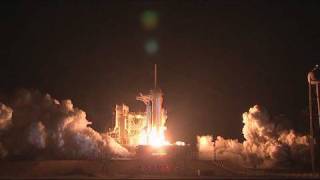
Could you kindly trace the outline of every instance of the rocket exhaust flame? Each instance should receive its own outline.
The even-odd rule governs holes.
[[[140,136],[140,140],[138,145],[150,145],[156,147],[160,147],[166,145],[170,145],[170,143],[165,139],[164,128],[157,132],[155,128],[153,128],[149,134],[144,131],[143,130],[139,136]]]
[[[150,135],[149,133],[149,140],[148,144],[153,146],[158,147],[165,145],[169,145],[170,144],[169,142],[165,140],[164,130],[166,129],[162,128],[158,131],[154,128],[151,131]]]

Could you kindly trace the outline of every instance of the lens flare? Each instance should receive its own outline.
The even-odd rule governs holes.
[[[156,40],[152,38],[150,39],[148,39],[145,43],[145,47],[144,45],[145,50],[148,54],[152,55],[156,53],[157,53],[157,52],[159,48],[159,46],[157,40]]]
[[[157,12],[151,10],[148,10],[144,11],[141,15],[141,21],[142,25],[145,30],[153,30],[157,27],[158,23],[158,16]]]

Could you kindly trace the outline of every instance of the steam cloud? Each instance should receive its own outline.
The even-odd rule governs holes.
[[[265,110],[256,105],[254,107],[250,108],[248,112],[243,113],[243,121],[244,125],[242,131],[245,139],[243,143],[238,142],[238,140],[230,139],[225,139],[222,137],[218,136],[214,142],[215,146],[212,141],[214,137],[210,136],[197,136],[198,141],[199,157],[201,159],[213,159],[213,155],[215,152],[217,160],[231,160],[247,166],[256,167],[273,167],[279,165],[285,165],[284,163],[302,163],[308,162],[309,157],[307,151],[309,147],[308,138],[307,136],[299,136],[292,130],[287,130],[276,124],[271,122],[269,117]]]
[[[0,104],[0,130],[3,130],[6,129],[9,125],[10,127],[12,115],[13,110],[5,105],[1,103]]]
[[[59,101],[52,98],[49,94],[44,95],[37,91],[33,91],[21,90],[16,96],[9,106],[0,103],[0,158],[28,158],[33,159],[37,158],[48,159],[89,159],[108,158],[112,156],[131,156],[128,151],[105,133],[100,133],[88,126],[92,123],[86,119],[86,113],[78,108],[75,108],[70,100]],[[276,124],[271,122],[269,117],[265,110],[256,105],[243,114],[243,121],[244,125],[242,131],[245,140],[241,144],[238,140],[232,139],[228,139],[218,136],[214,142],[216,146],[213,146],[213,136],[198,136],[199,159],[212,159],[215,151],[218,160],[222,160],[226,159],[250,166],[269,167],[275,166],[285,162],[307,162],[309,158],[307,152],[309,145],[307,136],[299,136],[292,130],[287,130]]]
[[[100,133],[88,126],[92,123],[86,119],[86,112],[74,107],[71,100],[64,100],[60,102],[49,95],[43,95],[37,91],[33,91],[21,90],[16,96],[11,104],[12,108],[0,103],[0,158],[15,158],[20,157],[34,159],[34,158],[53,159],[87,159],[108,158],[112,156],[126,156],[130,155],[128,151],[105,133]]]

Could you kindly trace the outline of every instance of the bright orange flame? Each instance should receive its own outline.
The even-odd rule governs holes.
[[[199,138],[200,144],[201,145],[207,145],[208,143],[208,138],[206,136],[202,136]]]
[[[148,140],[147,136],[148,138],[146,131],[144,130],[143,129],[140,133],[139,137],[139,141],[138,144],[141,145],[146,145],[147,143],[147,138]]]
[[[164,133],[166,129],[167,128],[163,127],[158,130],[156,128],[152,128],[151,130],[152,131],[148,133],[144,130],[140,133],[139,142],[140,145],[150,145],[154,147],[160,147],[166,145],[170,145],[170,144],[165,138],[165,133]]]

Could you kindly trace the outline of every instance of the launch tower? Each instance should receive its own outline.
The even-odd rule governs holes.
[[[136,99],[143,102],[146,106],[145,112],[130,112],[128,106],[124,105],[116,105],[115,121],[115,125],[113,129],[108,133],[113,137],[121,144],[124,145],[134,146],[139,145],[163,145],[166,143],[164,135],[165,128],[166,130],[165,124],[167,117],[165,109],[163,107],[163,94],[161,90],[157,85],[157,66],[155,63],[154,70],[154,87],[149,94],[145,95],[141,93],[136,97]]]

